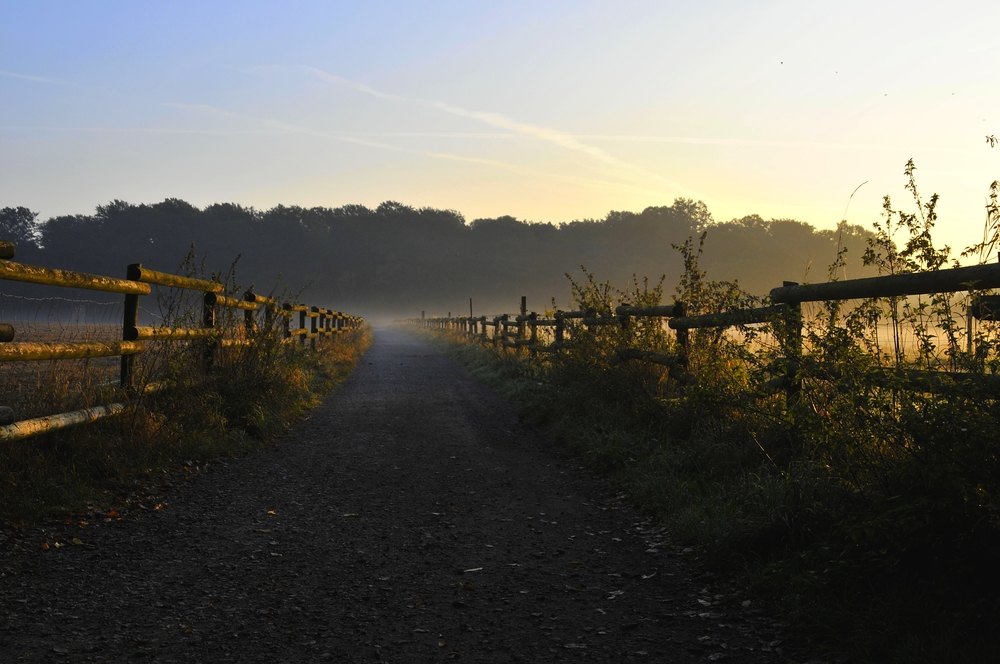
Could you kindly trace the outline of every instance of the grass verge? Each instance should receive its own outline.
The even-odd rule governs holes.
[[[373,339],[367,326],[323,341],[314,349],[281,343],[280,331],[260,335],[254,342],[227,353],[207,377],[192,369],[202,358],[200,347],[185,348],[157,361],[158,379],[167,380],[169,387],[135,401],[124,414],[94,423],[0,446],[0,520],[9,524],[23,525],[77,510],[108,510],[172,468],[195,466],[219,457],[238,457],[274,440],[348,376]],[[51,374],[37,386],[48,393],[33,393],[33,400],[47,404],[48,413],[67,408],[69,387],[78,377],[53,365]],[[109,401],[123,396],[112,391],[100,396]]]
[[[627,491],[634,503],[658,516],[675,538],[697,546],[706,565],[735,574],[748,591],[768,599],[787,615],[806,652],[858,662],[994,662],[1000,639],[994,629],[1000,580],[992,562],[998,542],[996,528],[982,517],[985,507],[955,498],[958,486],[973,476],[972,468],[948,464],[941,452],[928,462],[925,455],[945,447],[949,439],[925,440],[926,452],[911,460],[882,449],[882,455],[841,466],[869,472],[887,487],[884,495],[856,479],[849,483],[831,475],[829,462],[810,445],[836,450],[830,431],[807,429],[809,419],[784,412],[784,422],[762,408],[727,396],[726,385],[701,383],[675,391],[654,390],[649,367],[601,361],[609,355],[587,338],[555,359],[542,359],[474,343],[456,333],[421,333],[466,366],[475,377],[496,388],[528,416],[549,427],[560,442]],[[926,402],[920,411],[926,427],[940,427],[955,416],[951,410],[934,413]],[[951,460],[969,461],[972,457],[953,443],[948,449]],[[978,473],[992,467],[987,460],[976,466]],[[853,454],[870,453],[858,445]]]

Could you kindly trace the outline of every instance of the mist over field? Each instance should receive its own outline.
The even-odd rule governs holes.
[[[581,267],[618,287],[625,287],[634,275],[655,285],[663,275],[665,299],[669,299],[682,268],[680,255],[672,246],[708,231],[702,265],[712,279],[736,280],[751,294],[763,295],[783,281],[825,281],[840,242],[848,248],[848,275],[864,276],[861,260],[867,232],[857,226],[842,225],[841,230],[819,230],[805,222],[751,216],[717,223],[703,203],[678,198],[671,206],[649,207],[640,212],[612,211],[602,219],[580,220],[565,224],[532,223],[509,216],[466,221],[458,211],[410,207],[390,200],[373,209],[358,204],[326,209],[278,206],[264,211],[232,204],[211,205],[201,209],[180,200],[170,199],[151,205],[134,205],[118,201],[99,207],[94,214],[53,217],[37,225],[27,208],[5,208],[0,219],[0,235],[18,240],[18,261],[40,265],[122,277],[127,264],[139,262],[155,270],[174,271],[192,246],[209,271],[224,271],[239,254],[237,278],[242,286],[254,285],[258,293],[306,288],[306,300],[376,318],[467,313],[471,296],[475,315],[515,311],[519,295],[527,295],[529,309],[541,311],[555,301],[560,308],[572,308],[567,274],[582,277]]]

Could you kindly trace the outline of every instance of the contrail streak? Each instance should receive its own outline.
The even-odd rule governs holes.
[[[982,151],[969,149],[928,147],[922,148],[866,143],[841,143],[798,141],[777,141],[750,139],[683,137],[670,137],[635,135],[582,135],[575,135],[581,139],[608,141],[662,143],[731,146],[815,148],[857,150],[897,150],[901,149],[925,152],[975,153]]]
[[[617,158],[600,148],[585,144],[571,134],[558,130],[517,121],[497,113],[465,109],[446,102],[404,97],[380,91],[364,84],[337,76],[315,68],[307,67],[316,77],[327,82],[343,85],[384,100],[433,108],[456,116],[470,118],[500,128],[508,130],[554,144],[564,149],[581,152],[611,168],[613,173],[622,180],[651,179],[669,186],[686,196],[697,198],[697,194],[679,183]]]
[[[414,154],[433,158],[484,165],[527,176],[550,179],[583,186],[633,190],[659,197],[662,193],[633,183],[567,176],[554,173],[540,171],[501,161],[455,154],[405,148],[385,143],[367,140],[344,134],[316,130],[283,122],[242,115],[207,105],[170,103],[165,106],[179,109],[215,115],[259,124],[276,131],[319,137],[342,142],[401,153]]]
[[[0,70],[0,76],[50,84],[55,85],[78,88],[81,88],[82,86],[63,80],[37,76],[21,74]]]

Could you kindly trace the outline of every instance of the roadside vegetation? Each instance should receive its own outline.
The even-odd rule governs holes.
[[[76,511],[88,513],[119,509],[149,487],[161,484],[173,473],[194,469],[216,458],[242,455],[276,439],[348,375],[371,342],[372,332],[367,326],[316,341],[316,348],[284,341],[284,320],[281,316],[261,317],[253,334],[243,334],[243,311],[219,308],[215,321],[221,337],[242,336],[239,344],[219,345],[218,341],[152,342],[148,351],[137,358],[137,392],[120,390],[113,378],[118,374],[118,359],[5,364],[0,379],[0,397],[23,419],[116,402],[126,403],[126,412],[93,423],[0,445],[0,521],[12,525],[26,524]],[[201,294],[164,289],[155,316],[158,324],[170,327],[196,327],[201,316]],[[119,327],[62,324],[43,329],[48,341],[76,335],[121,335]],[[240,292],[233,268],[220,278],[227,286],[227,292]],[[207,343],[216,344],[211,370],[205,371]],[[190,256],[182,268],[195,277]]]
[[[793,398],[766,385],[787,363],[789,334],[776,322],[758,327],[691,330],[687,370],[619,360],[615,350],[628,347],[677,355],[677,338],[659,319],[634,319],[631,324],[571,328],[561,352],[537,354],[479,343],[457,332],[427,332],[451,340],[450,349],[480,378],[494,385],[590,464],[625,486],[636,503],[658,515],[678,541],[697,545],[704,562],[735,572],[750,589],[781,606],[813,648],[865,662],[993,662],[1000,647],[1000,576],[995,561],[1000,545],[1000,403],[993,378],[1000,369],[1000,335],[996,322],[969,322],[965,293],[804,305],[802,388]],[[676,245],[685,268],[672,297],[664,297],[662,284],[637,281],[620,290],[588,273],[571,282],[574,309],[612,316],[617,305],[655,305],[671,299],[684,303],[688,316],[761,305],[734,282],[712,281],[701,267],[705,236]],[[921,198],[911,161],[905,172],[911,212],[896,209],[889,197],[864,252],[864,264],[879,274],[926,272],[954,265],[950,249],[933,244],[937,197]],[[995,262],[1000,229],[999,182],[991,187],[984,241],[963,254],[970,259]],[[906,376],[909,369],[966,372],[972,380],[941,379],[920,388]],[[843,252],[829,268],[830,280],[842,274]]]

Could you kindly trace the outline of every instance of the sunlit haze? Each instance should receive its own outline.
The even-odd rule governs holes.
[[[987,188],[1000,174],[1000,146],[991,149],[984,137],[1000,132],[1000,74],[996,53],[1000,8],[994,3],[947,3],[400,2],[29,2],[0,2],[0,206],[24,205],[47,216],[89,212],[113,199],[152,203],[174,196],[200,206],[225,201],[265,208],[279,204],[308,206],[375,205],[385,200],[460,211],[467,220],[508,214],[532,221],[564,222],[670,203],[678,197],[704,200],[717,221],[750,214],[803,220],[827,229],[842,218],[851,193],[862,183],[847,212],[848,221],[871,226],[887,193],[900,205],[907,201],[902,170],[912,156],[924,195],[941,194],[939,238],[959,248],[979,239]]]

